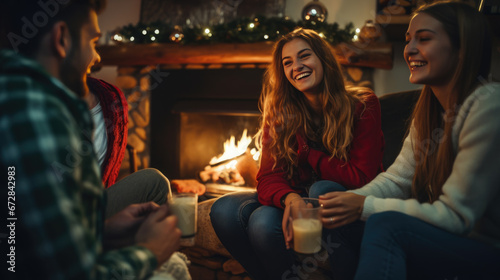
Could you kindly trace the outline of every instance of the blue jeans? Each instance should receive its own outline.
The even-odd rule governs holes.
[[[265,206],[259,203],[256,192],[238,192],[226,195],[218,199],[212,206],[210,215],[212,224],[215,231],[222,243],[230,253],[246,270],[254,279],[270,279],[274,280],[281,279],[286,275],[289,280],[295,258],[293,251],[286,249],[282,228],[283,210],[272,206]],[[319,181],[312,185],[309,191],[309,197],[317,198],[319,195],[334,191],[345,191],[345,188],[338,184],[330,181]]]
[[[465,237],[453,234],[429,224],[417,218],[393,211],[373,214],[367,221],[361,247],[361,255],[355,279],[425,279],[455,280],[470,279],[500,279],[500,250],[484,243]]]
[[[359,258],[359,251],[365,225],[365,223],[361,221],[356,221],[341,227],[333,229],[323,229],[323,235],[324,247],[326,247],[328,254],[332,277],[336,280],[352,280],[355,274]]]

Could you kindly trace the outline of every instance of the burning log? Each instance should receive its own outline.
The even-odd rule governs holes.
[[[242,132],[242,136],[237,145],[235,143],[235,137],[231,136],[224,144],[224,153],[217,157],[213,157],[209,164],[205,168],[203,171],[199,172],[199,179],[204,183],[228,184],[240,186],[245,186],[256,187],[256,180],[255,178],[258,170],[257,161],[259,157],[259,153],[255,149],[249,150],[248,147],[252,141],[252,137],[247,136],[247,128]]]
[[[244,185],[245,181],[236,168],[237,158],[225,160],[215,165],[207,165],[204,170],[199,173],[199,177],[203,183],[209,183],[207,182],[226,184]]]
[[[227,184],[256,187],[256,175],[258,171],[258,167],[257,163],[254,159],[254,157],[248,150],[244,154],[232,159],[226,160],[214,166],[210,165],[206,166],[204,171],[199,172],[199,179],[204,183],[212,183]]]

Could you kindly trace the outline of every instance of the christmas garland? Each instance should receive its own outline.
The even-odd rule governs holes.
[[[141,44],[157,42],[158,43],[198,44],[215,43],[246,43],[268,41],[275,41],[296,28],[301,27],[315,30],[326,40],[331,44],[335,44],[352,41],[355,34],[354,25],[349,22],[342,30],[337,23],[329,24],[325,22],[307,21],[300,21],[296,22],[291,20],[287,17],[283,18],[275,17],[270,18],[264,17],[257,17],[255,18],[239,18],[227,23],[202,28],[185,26],[181,27],[163,22],[156,22],[148,24],[140,23],[136,25],[131,24],[120,28],[112,38],[115,42]]]

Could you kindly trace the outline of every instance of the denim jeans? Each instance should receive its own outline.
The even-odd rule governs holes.
[[[389,211],[372,215],[367,221],[361,247],[361,255],[355,279],[426,279],[455,280],[472,279],[476,280],[483,279],[500,279],[500,250],[484,243],[465,237],[450,233],[427,223],[417,218],[398,212]]]
[[[295,256],[292,250],[286,250],[282,227],[283,210],[272,206],[265,206],[259,203],[256,192],[238,192],[226,195],[218,199],[212,206],[210,215],[212,224],[215,231],[222,243],[234,258],[243,266],[253,279],[270,279],[274,280],[283,278],[290,279],[294,264]],[[345,191],[344,187],[334,182],[328,181],[319,181],[312,185],[309,191],[309,196],[315,198],[324,193],[335,191]]]
[[[365,223],[361,221],[357,221],[335,229],[323,229],[323,240],[328,253],[332,277],[336,280],[352,280],[355,274],[359,258],[360,245],[362,240]]]

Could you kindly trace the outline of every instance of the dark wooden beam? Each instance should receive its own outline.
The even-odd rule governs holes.
[[[108,45],[98,46],[97,49],[101,56],[101,65],[131,66],[136,65],[173,64],[267,64],[271,62],[271,56],[274,43],[268,42],[261,43],[252,43],[197,45],[161,44],[134,44]],[[367,45],[357,44],[347,44],[343,43],[331,48],[339,62],[344,65],[388,69],[392,69],[393,57],[392,43],[375,43]]]

